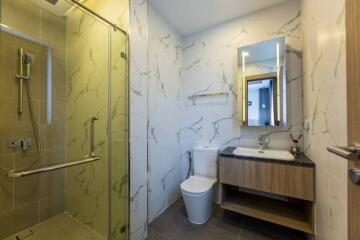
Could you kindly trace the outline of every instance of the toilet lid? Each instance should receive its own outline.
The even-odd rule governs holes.
[[[191,194],[199,194],[203,193],[207,191],[213,186],[216,181],[215,179],[208,178],[197,176],[192,176],[180,184],[182,190]]]

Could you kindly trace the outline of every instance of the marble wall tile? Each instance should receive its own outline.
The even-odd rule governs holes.
[[[326,147],[330,145],[347,145],[347,136],[346,103],[346,45],[345,22],[345,0],[317,1],[303,0],[301,5],[304,42],[304,117],[310,124],[310,128],[305,135],[305,152],[317,163],[317,179],[316,190],[317,194],[316,217],[316,225],[317,239],[330,240],[347,239],[347,163],[341,158],[327,152]]]
[[[148,173],[148,203],[149,211],[148,222],[152,221],[178,199],[180,195],[179,186],[182,180],[181,145],[177,138],[177,131],[181,126],[178,120],[183,118],[185,111],[182,101],[178,98],[178,93],[182,86],[182,80],[179,74],[182,68],[182,56],[178,52],[178,47],[182,45],[182,39],[155,10],[150,4],[148,7],[148,25],[149,29],[148,52],[148,69],[149,73],[148,84],[149,93],[148,102]]]
[[[95,163],[71,168],[66,171],[66,210],[73,216],[90,227],[106,238],[108,231],[108,209],[109,205],[108,192],[108,170],[109,150],[108,132],[103,130],[108,129],[108,98],[109,52],[108,26],[97,20],[87,13],[79,9],[75,9],[67,15],[67,94],[66,117],[66,161],[73,161],[81,159],[90,154],[90,122],[92,117],[97,117],[95,132],[95,150],[101,160]]]
[[[188,137],[181,140],[188,148],[197,144],[206,145],[215,145],[221,147],[232,145],[257,146],[257,139],[261,134],[272,133],[270,147],[284,149],[288,149],[290,145],[289,132],[301,133],[302,117],[302,95],[301,50],[302,52],[300,21],[300,7],[298,1],[290,1],[226,23],[189,36],[185,37],[183,48],[184,62],[182,72],[184,80],[184,88],[182,89],[183,103],[186,107],[186,117],[182,127],[190,126],[198,120],[203,119],[197,126],[199,130],[194,133],[189,132]],[[288,68],[288,93],[291,98],[288,117],[290,122],[286,128],[256,128],[239,126],[239,114],[237,110],[237,74],[233,72],[237,48],[268,39],[275,38],[282,35],[286,35],[287,55],[287,64],[293,66]],[[228,92],[230,97],[223,97],[203,99],[198,99],[190,102],[187,97],[199,93],[206,93],[208,92]]]
[[[147,57],[148,33],[147,4],[147,0],[130,0],[130,51],[131,55],[130,60],[130,147],[130,179],[131,183],[130,190],[130,239],[135,240],[141,240],[146,239],[147,235],[147,181],[147,107],[148,87],[147,82],[148,78]]]
[[[90,118],[94,116],[98,117],[95,129],[95,136],[96,154],[100,156],[101,160],[88,166],[80,166],[67,171],[67,182],[66,186],[67,198],[67,204],[66,208],[68,212],[103,236],[113,239],[121,239],[120,229],[126,225],[128,193],[126,188],[128,181],[127,145],[128,141],[127,120],[128,110],[127,106],[128,98],[126,89],[127,85],[127,70],[126,60],[121,57],[122,52],[127,53],[127,38],[119,31],[112,32],[112,28],[79,9],[75,9],[68,14],[67,23],[67,116],[66,120],[67,158],[70,161],[82,158],[90,154],[89,141]],[[127,31],[128,13],[128,1],[106,1],[86,1],[85,3],[88,7],[115,22]],[[110,222],[108,221],[111,216],[111,232],[112,236],[108,236]],[[111,93],[108,87],[111,83]],[[111,120],[111,127],[109,123],[109,116]]]
[[[299,1],[291,1],[214,27],[189,36],[179,36],[173,28],[149,4],[148,11],[148,90],[148,189],[149,223],[180,196],[180,183],[186,176],[188,169],[188,161],[186,152],[190,150],[196,145],[215,145],[221,147],[233,145],[257,146],[257,139],[260,134],[272,133],[270,147],[288,149],[290,145],[289,132],[302,133],[302,37],[300,23],[300,8]],[[237,91],[236,82],[237,73],[233,71],[238,47],[277,37],[287,35],[288,92],[291,97],[288,116],[289,124],[286,128],[252,128],[240,127],[237,109]],[[229,92],[229,97],[209,98],[190,100],[189,97],[201,93],[209,93],[221,91]]]

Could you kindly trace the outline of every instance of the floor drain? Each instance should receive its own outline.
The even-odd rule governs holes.
[[[32,230],[26,230],[22,232],[21,232],[15,236],[15,239],[18,240],[23,240],[33,235],[34,234]]]

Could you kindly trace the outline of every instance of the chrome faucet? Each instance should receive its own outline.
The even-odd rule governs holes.
[[[258,145],[260,150],[265,150],[268,146],[269,142],[270,144],[270,139],[268,135],[261,135],[258,140]]]

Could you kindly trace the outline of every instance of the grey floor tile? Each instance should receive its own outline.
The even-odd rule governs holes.
[[[240,236],[240,240],[305,240],[306,238],[305,234],[301,232],[284,227],[278,225],[263,221],[252,218],[247,217],[244,222],[243,228],[242,228]]]
[[[173,240],[237,240],[238,238],[238,234],[234,234],[227,231],[222,228],[208,223],[201,225],[195,225],[187,221],[186,222],[174,236]]]
[[[169,208],[152,222],[149,227],[161,234],[167,237],[171,238],[175,233],[184,223],[186,219],[186,212],[184,204],[183,204],[179,201],[178,201]]]
[[[224,210],[219,207],[217,207],[212,216],[208,222],[209,223],[227,231],[235,234],[239,234],[245,218],[244,216],[239,214]]]
[[[162,235],[156,231],[150,228],[148,233],[148,237],[147,240],[169,240],[169,238],[165,236]]]
[[[218,207],[214,212],[212,216],[206,224],[200,225],[191,224],[186,218],[186,210],[182,199],[175,203],[168,209],[150,224],[149,235],[148,240],[220,240],[284,240],[305,240],[306,238],[303,233],[277,225],[228,211],[223,210]]]

